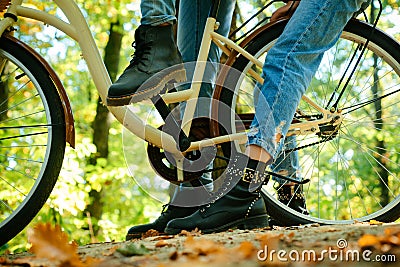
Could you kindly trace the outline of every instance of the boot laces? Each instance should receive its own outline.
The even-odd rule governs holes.
[[[143,40],[139,42],[134,41],[132,44],[132,46],[135,50],[133,54],[131,56],[132,58],[130,62],[131,65],[136,65],[141,61],[143,60],[144,55],[148,54],[150,49],[150,45],[146,44]]]

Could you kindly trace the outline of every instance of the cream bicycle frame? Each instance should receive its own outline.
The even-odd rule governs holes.
[[[104,104],[105,103],[108,89],[111,84],[111,80],[105,66],[86,21],[80,9],[73,0],[53,0],[62,11],[68,20],[68,23],[58,18],[43,11],[22,5],[23,0],[12,0],[7,12],[17,17],[23,17],[33,19],[54,27],[63,32],[78,43],[82,52],[82,56],[86,63],[95,85]],[[172,136],[161,131],[152,126],[147,124],[126,107],[109,107],[108,108],[118,121],[131,132],[140,138],[162,148],[167,151],[174,154],[178,158],[183,158],[182,154],[177,148],[176,142]],[[211,43],[214,42],[225,54],[230,54],[230,48],[238,52],[244,56],[259,67],[263,66],[262,62],[255,58],[231,40],[215,32],[219,24],[211,17],[207,19],[202,42],[198,57],[193,79],[195,81],[201,81],[205,70],[205,64],[199,64],[202,62],[206,62]],[[201,83],[192,83],[191,88],[187,90],[173,93],[168,93],[162,96],[166,103],[174,103],[187,101],[187,103],[182,123],[185,134],[189,133],[196,106],[197,100],[199,94]],[[315,133],[319,131],[318,124],[325,123],[332,120],[332,114],[303,95],[303,101],[307,102],[313,107],[324,115],[322,119],[314,121],[291,124],[288,135],[295,134],[303,134],[311,132]],[[242,143],[247,140],[246,133],[243,132],[224,136],[215,137],[210,139],[192,142],[190,146],[186,151],[198,150],[199,148],[236,140]],[[10,28],[15,22],[13,18],[8,16],[0,22],[0,34]],[[253,77],[262,83],[263,79],[256,73],[252,72]]]

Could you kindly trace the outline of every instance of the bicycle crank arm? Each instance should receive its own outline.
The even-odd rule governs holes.
[[[267,174],[272,175],[279,178],[292,182],[297,184],[301,184],[302,185],[307,183],[310,182],[310,179],[304,179],[306,180],[299,181],[293,178],[281,175],[271,171],[265,171]]]
[[[152,96],[151,100],[159,113],[163,119],[165,123],[165,127],[163,127],[163,131],[171,135],[175,140],[177,144],[179,150],[182,152],[186,151],[191,145],[191,141],[181,128],[180,124],[177,121],[173,116],[170,116],[171,111],[170,109],[160,95],[157,95],[153,97]]]

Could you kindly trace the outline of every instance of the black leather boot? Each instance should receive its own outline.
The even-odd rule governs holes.
[[[246,155],[239,154],[230,162],[226,171],[226,175],[223,187],[218,190],[214,199],[211,203],[200,209],[188,217],[172,220],[166,225],[165,232],[168,234],[177,234],[184,230],[190,231],[196,229],[200,230],[204,233],[208,233],[224,231],[232,228],[249,229],[260,228],[268,226],[268,217],[264,201],[260,195],[260,188],[269,176],[264,173],[266,164],[254,160],[250,160]]]
[[[306,203],[302,188],[302,185],[294,184],[283,184],[285,185],[280,184],[275,187],[278,196],[278,200],[293,209],[308,216],[309,213],[306,206]],[[293,226],[293,224],[286,222],[284,217],[282,218],[278,218],[270,217],[269,224],[271,226],[280,226],[284,227],[289,226]]]
[[[302,186],[298,184],[286,184],[282,185],[279,185],[279,187],[277,187],[278,199],[281,202],[287,205],[294,210],[295,210],[306,215],[310,214],[309,213],[306,206],[306,203],[304,195],[302,188]]]
[[[181,57],[174,40],[172,25],[164,26],[158,26],[140,25],[135,33],[135,53],[129,65],[115,83],[108,89],[107,105],[112,106],[120,106],[141,101],[152,97],[162,92],[168,82],[177,82],[186,80],[185,70],[184,70]]]
[[[147,231],[152,229],[158,231],[159,233],[163,233],[166,226],[168,222],[174,219],[179,218],[185,217],[195,212],[199,207],[181,207],[167,204],[163,206],[163,210],[161,214],[154,222],[146,224],[134,226],[129,229],[125,240],[129,240],[137,238],[141,238]]]

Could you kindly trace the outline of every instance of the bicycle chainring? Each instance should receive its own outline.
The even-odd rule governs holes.
[[[199,179],[203,175],[204,171],[184,171],[184,181],[178,181],[177,171],[174,162],[171,162],[170,157],[167,156],[163,149],[148,143],[147,152],[149,160],[151,165],[158,175],[169,182],[177,184],[194,180]],[[210,130],[210,122],[209,118],[195,118],[192,123],[191,133],[190,131],[189,137],[191,141],[196,141],[211,137]],[[202,152],[198,151],[194,151],[186,153],[185,157],[190,161],[194,161],[200,158]],[[162,125],[160,128],[162,129]]]

